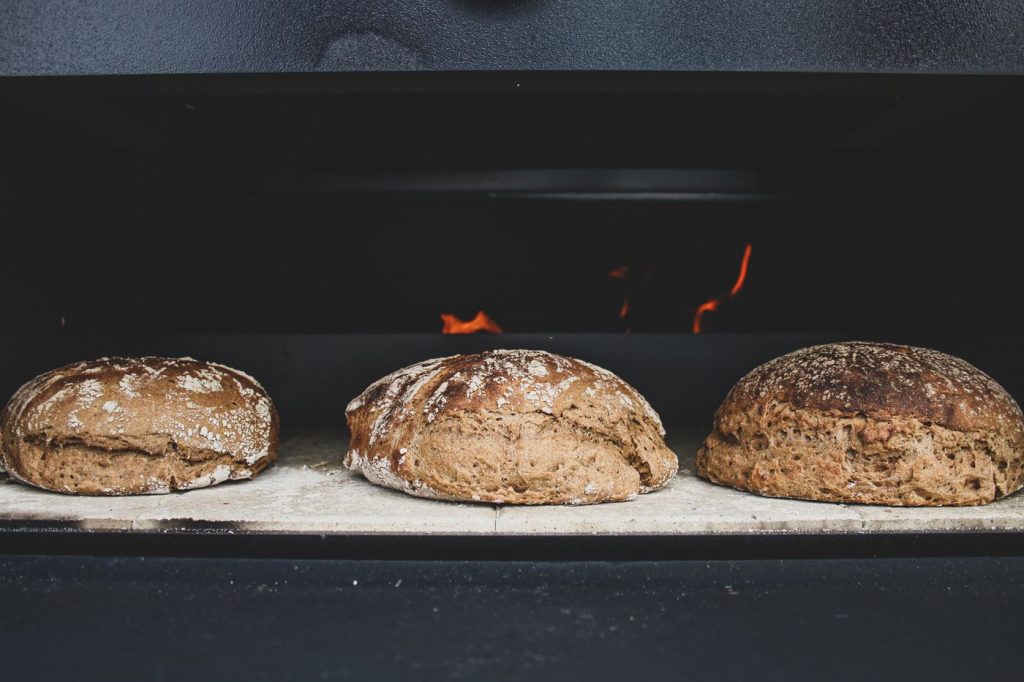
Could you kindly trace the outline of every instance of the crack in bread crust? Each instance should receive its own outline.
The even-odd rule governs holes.
[[[913,417],[872,418],[865,415],[796,408],[788,403],[776,403],[768,409],[719,410],[715,429],[706,439],[696,458],[697,472],[707,480],[763,495],[823,501],[904,506],[983,505],[1024,487],[1024,459],[1021,455],[1022,444],[1015,431],[959,431]]]
[[[204,487],[225,481],[251,478],[271,462],[263,460],[251,466],[239,462],[229,455],[213,453],[201,459],[187,459],[170,454],[158,454],[130,449],[111,450],[79,442],[44,442],[28,440],[18,451],[18,457],[8,472],[14,480],[59,492],[87,495],[119,495],[158,494]],[[39,486],[39,481],[47,482],[45,486]]]

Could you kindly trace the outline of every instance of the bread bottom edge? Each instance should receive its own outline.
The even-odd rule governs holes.
[[[727,432],[717,427],[705,440],[696,457],[696,472],[705,480],[765,496],[849,504],[896,506],[981,506],[1024,488],[1024,445],[996,431],[962,432],[910,417],[881,421],[859,415],[835,415],[805,411],[796,414],[789,410],[785,419],[766,419],[751,413],[725,415],[716,422],[728,424]]]
[[[58,448],[23,441],[14,455],[4,454],[7,474],[15,481],[53,492],[91,496],[120,496],[162,494],[206,487],[227,481],[252,478],[275,460],[273,451],[251,463],[227,453],[196,460],[189,460],[175,452],[156,454],[134,449],[110,450],[82,444],[65,444]]]

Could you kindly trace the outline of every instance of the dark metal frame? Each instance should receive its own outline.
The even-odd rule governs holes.
[[[594,536],[497,536],[284,534],[239,531],[227,524],[189,522],[187,527],[171,520],[159,531],[108,531],[86,530],[54,522],[0,521],[0,554],[65,555],[352,560],[511,561],[613,561],[785,559],[835,559],[937,557],[1024,556],[1024,532],[992,532],[768,534]]]
[[[388,0],[336,1],[251,0],[247,2],[63,0],[11,0],[0,6],[0,75],[72,75],[186,73],[254,73],[482,71],[591,71],[598,70],[976,73],[1020,72],[1024,67],[1024,47],[1013,28],[1024,25],[1024,7],[997,0],[918,2],[844,2],[840,0],[741,0],[724,4],[715,0],[636,0],[629,2],[510,0]]]

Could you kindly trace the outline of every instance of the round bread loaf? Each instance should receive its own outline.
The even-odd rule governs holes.
[[[14,479],[57,492],[97,495],[153,494],[202,487],[228,480],[250,478],[276,459],[279,422],[276,411],[266,392],[254,379],[234,369],[189,359],[145,358],[107,358],[70,365],[43,374],[20,387],[0,414],[0,463]]]
[[[697,473],[711,481],[770,496],[853,503],[922,506],[983,504],[1016,491],[1024,485],[1024,420],[1019,406],[1001,386],[969,363],[934,350],[889,344],[850,342],[809,347],[780,357],[753,370],[732,389],[715,415],[714,428],[696,457]]]
[[[421,362],[380,379],[349,404],[346,411],[352,439],[344,464],[377,484],[419,496],[450,500],[516,504],[583,504],[628,500],[663,486],[677,471],[677,457],[664,445],[664,431],[658,416],[641,395],[614,374],[585,362],[537,350],[497,350],[474,355],[461,355]]]

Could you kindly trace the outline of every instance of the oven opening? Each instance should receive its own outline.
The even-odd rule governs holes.
[[[191,80],[117,82],[93,89],[55,87],[6,97],[3,115],[12,136],[1,164],[6,186],[6,320],[10,328],[0,381],[9,393],[36,372],[95,355],[152,353],[199,356],[248,367],[265,379],[288,425],[339,426],[344,403],[377,377],[416,360],[490,348],[543,348],[593,361],[631,379],[671,425],[703,427],[732,382],[764,359],[820,340],[880,340],[932,347],[964,357],[1000,379],[1014,396],[1024,395],[1019,341],[1021,178],[1007,162],[1022,148],[1016,129],[1021,97],[997,81],[957,92],[957,82],[887,79],[840,82],[822,78],[813,89],[780,80],[777,89],[719,91],[680,87],[677,92],[354,92],[228,92]]]

